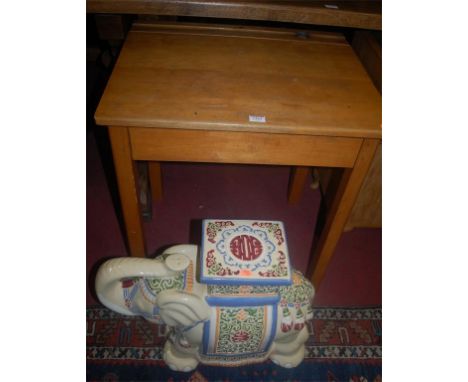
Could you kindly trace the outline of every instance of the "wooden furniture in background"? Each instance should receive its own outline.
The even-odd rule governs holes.
[[[374,84],[380,93],[382,92],[382,50],[381,43],[376,39],[375,32],[367,31],[356,31],[353,35],[352,46],[368,73]]]
[[[138,178],[138,174],[130,145],[130,139],[127,127],[117,126],[109,129],[109,134],[112,147],[113,156],[123,213],[125,222],[128,244],[132,255],[143,257],[146,252],[146,243],[143,239],[142,224],[140,209]],[[99,124],[99,118],[96,119]]]
[[[354,206],[346,224],[345,230],[350,230],[358,227],[377,228],[382,226],[382,146],[379,144]],[[353,48],[377,89],[381,94],[382,72],[382,65],[381,46],[374,36],[373,32],[365,31],[355,31],[352,43]],[[292,170],[291,185],[288,199],[290,203],[296,203],[300,198],[309,169],[302,168],[296,175],[295,169]],[[327,205],[327,195],[329,183],[333,177],[337,176],[338,172],[328,168],[313,168],[318,175],[321,191]]]
[[[361,227],[362,228],[378,228],[382,227],[382,146],[380,142],[378,146],[370,167],[362,186],[349,218],[345,226],[345,230]]]
[[[357,1],[332,1],[294,0],[290,1],[280,0],[254,0],[248,1],[232,0],[120,0],[87,0],[87,13],[144,14],[179,16],[206,17],[233,19],[261,20],[347,27],[380,30],[382,23],[381,13],[382,5],[381,0]]]
[[[130,27],[130,21],[122,15],[108,14],[97,14],[93,16],[96,25],[96,29],[101,40],[106,40],[110,41],[119,40],[119,41],[124,39]]]
[[[382,226],[382,144],[380,143],[377,149],[371,165],[362,186],[361,190],[355,203],[345,228],[347,230],[358,227],[368,227],[377,228]],[[381,93],[382,89],[382,60],[381,45],[377,40],[374,33],[369,31],[356,31],[354,35],[352,43],[353,48],[358,56],[378,91]]]
[[[152,161],[148,163],[151,193],[153,201],[157,202],[161,200],[163,196],[163,192],[162,177],[160,163],[158,162]]]
[[[290,180],[288,188],[288,201],[293,204],[297,203],[299,201],[302,194],[302,191],[307,180],[309,169],[308,167],[300,166],[291,168]]]
[[[298,34],[295,30],[162,23],[150,25],[135,25],[128,36],[95,115],[98,124],[109,126],[131,255],[143,257],[146,253],[139,211],[133,162],[137,160],[264,164],[343,167],[345,171],[323,227],[317,227],[320,233],[312,254],[311,279],[318,288],[381,137],[381,99],[348,43],[340,34],[310,32]]]

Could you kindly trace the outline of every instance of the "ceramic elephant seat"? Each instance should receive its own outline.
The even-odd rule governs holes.
[[[98,297],[105,306],[119,313],[127,315],[139,315],[154,323],[164,323],[170,327],[168,338],[164,347],[163,358],[171,369],[181,371],[191,371],[200,363],[222,366],[237,366],[265,361],[269,359],[283,367],[295,367],[303,360],[308,333],[306,321],[312,318],[312,301],[315,293],[312,284],[299,272],[290,267],[284,224],[277,221],[231,220],[203,220],[203,246],[187,245],[172,246],[156,259],[128,258],[117,258],[108,261],[101,266],[96,277],[96,289]]]

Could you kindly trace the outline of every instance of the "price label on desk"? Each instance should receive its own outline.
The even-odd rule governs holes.
[[[249,122],[261,123],[265,123],[266,121],[266,117],[264,116],[249,115]]]

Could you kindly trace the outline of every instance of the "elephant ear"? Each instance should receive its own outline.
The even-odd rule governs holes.
[[[195,323],[207,320],[209,317],[210,308],[204,300],[197,295],[175,290],[167,290],[161,292],[158,294],[156,304],[159,308],[159,313],[162,319],[167,325],[172,326],[186,327],[194,325]]]

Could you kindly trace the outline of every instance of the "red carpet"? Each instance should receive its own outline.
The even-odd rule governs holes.
[[[357,381],[380,382],[382,373],[381,360],[381,308],[356,309],[328,308],[316,308],[313,320],[307,323],[310,336],[306,344],[307,354],[303,362],[295,369],[285,369],[275,365],[270,361],[259,364],[233,368],[227,368],[199,365],[194,371],[186,373],[171,371],[162,360],[162,349],[165,342],[166,326],[151,324],[140,317],[125,317],[101,307],[88,307],[87,312],[87,381],[187,381],[196,382],[219,381],[309,381],[320,382]]]
[[[286,195],[290,168],[278,166],[257,166],[167,163],[162,165],[164,188],[164,200],[153,206],[153,220],[145,224],[148,252],[153,254],[163,247],[173,244],[184,243],[198,244],[200,228],[197,224],[202,218],[235,218],[280,220],[285,223],[291,260],[294,267],[304,272],[307,263],[320,197],[319,193],[306,187],[301,200],[297,205],[288,205]],[[368,306],[381,304],[381,229],[356,229],[343,235],[323,282],[316,296],[315,303],[319,306]],[[104,164],[112,163],[107,151],[97,147],[92,129],[88,132],[87,147],[87,264],[88,272],[87,305],[97,304],[92,292],[93,274],[98,264],[105,258],[127,255],[122,235],[101,158],[105,159]]]

